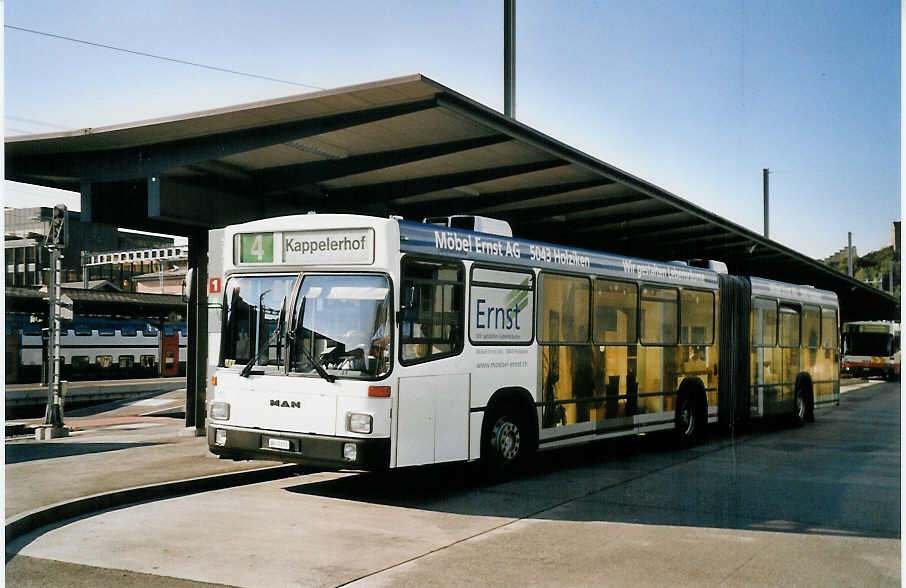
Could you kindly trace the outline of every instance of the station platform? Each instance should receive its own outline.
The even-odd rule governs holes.
[[[102,403],[140,398],[152,394],[172,391],[181,389],[185,398],[186,377],[168,377],[139,379],[92,381],[76,381],[64,383],[67,407],[75,408]],[[5,385],[5,408],[7,416],[11,414],[26,414],[41,411],[47,402],[47,386],[37,383]]]
[[[306,472],[301,466],[275,462],[222,460],[207,451],[206,438],[195,436],[195,430],[185,428],[183,413],[185,389],[147,396],[139,400],[123,401],[67,413],[64,424],[71,429],[68,437],[37,442],[32,434],[6,438],[5,487],[6,542],[40,527],[105,509],[127,504],[281,478]],[[840,381],[842,395],[877,382],[858,379],[845,379]],[[41,419],[7,422],[7,430],[25,433],[39,423]]]
[[[219,459],[207,451],[206,438],[195,436],[195,429],[186,429],[183,418],[185,390],[177,390],[132,401],[124,401],[67,413],[63,422],[69,429],[69,437],[37,442],[31,430],[41,419],[8,422],[5,449],[5,510],[6,542],[42,526],[104,509],[140,501],[220,488],[289,476],[300,470],[298,466],[262,461],[235,461]],[[19,436],[8,436],[18,431]]]

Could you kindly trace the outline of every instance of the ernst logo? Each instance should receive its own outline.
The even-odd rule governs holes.
[[[290,401],[274,399],[270,399],[270,407],[293,408],[301,408],[301,401]]]

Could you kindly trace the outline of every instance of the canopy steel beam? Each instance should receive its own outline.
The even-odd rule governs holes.
[[[703,244],[708,242],[724,240],[726,242],[743,242],[748,241],[748,238],[739,236],[724,230],[717,230],[703,234],[686,238],[675,239],[663,238],[659,239],[659,242],[667,246],[673,246],[691,244]]]
[[[569,232],[591,232],[603,230],[612,231],[617,230],[621,232],[632,231],[631,223],[643,221],[653,221],[664,218],[681,218],[687,215],[684,211],[660,207],[655,210],[623,215],[616,219],[612,217],[594,217],[569,221]]]
[[[266,193],[277,190],[287,190],[298,184],[306,185],[337,178],[415,162],[490,146],[512,140],[504,135],[494,134],[486,136],[395,150],[383,151],[334,160],[319,161],[266,169],[255,172],[254,177],[260,190]]]
[[[336,190],[328,193],[327,204],[345,209],[361,206],[362,199],[385,204],[390,200],[504,178],[540,171],[567,165],[559,160],[543,160],[536,162],[462,172],[359,186]]]
[[[704,221],[684,221],[660,224],[656,227],[650,227],[634,229],[631,236],[634,238],[639,237],[647,237],[652,236],[658,238],[665,236],[693,234],[697,232],[704,232],[713,229],[713,225]]]
[[[436,202],[426,204],[422,203],[407,205],[407,212],[413,211],[412,217],[416,218],[436,214],[439,208],[444,210],[451,214],[493,214],[492,208],[511,204],[524,203],[526,207],[531,205],[528,201],[532,199],[564,194],[581,190],[609,185],[614,182],[606,179],[597,179],[587,181],[547,185],[503,191],[483,193],[476,196],[445,198]]]
[[[612,217],[620,209],[630,209],[638,211],[634,215],[640,218],[645,218],[662,206],[658,203],[652,203],[649,199],[639,195],[633,195],[601,201],[588,201],[557,205],[553,205],[528,209],[510,216],[516,222],[522,225],[529,225],[543,223],[549,223],[553,220],[565,223],[568,227],[579,226],[593,221],[601,222],[602,218]],[[566,215],[586,215],[586,213],[595,213],[591,215],[583,216],[579,218],[566,218]],[[621,213],[618,218],[626,218]],[[638,208],[649,210],[639,211]]]
[[[167,170],[191,165],[265,147],[417,112],[436,107],[436,98],[283,123],[247,129],[205,135],[184,139],[125,148],[81,153],[62,153],[51,155],[35,155],[24,157],[8,156],[6,162],[6,178],[26,182],[34,175],[53,175],[73,178],[73,182],[122,181],[161,175]]]
[[[529,224],[537,222],[549,222],[551,216],[555,215],[558,217],[573,214],[580,214],[593,211],[610,211],[649,200],[641,195],[629,195],[620,197],[605,199],[588,200],[566,203],[551,203],[535,206],[527,205],[518,211],[507,211],[506,217],[513,222]]]

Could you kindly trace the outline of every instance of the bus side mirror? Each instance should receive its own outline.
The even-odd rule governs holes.
[[[182,285],[182,298],[183,302],[188,303],[192,290],[194,279],[195,272],[194,268],[188,268],[184,279]]]

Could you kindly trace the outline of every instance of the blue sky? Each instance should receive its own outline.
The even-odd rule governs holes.
[[[771,238],[814,257],[824,257],[846,245],[847,230],[861,253],[888,245],[891,221],[900,219],[900,3],[895,1],[726,1],[548,2],[517,0],[517,117],[520,121],[754,231],[762,232],[762,168],[771,168]],[[495,109],[502,110],[502,1],[425,2],[181,1],[146,0],[142,2],[6,0],[4,24],[328,89],[419,72]],[[306,92],[310,88],[222,73],[5,28],[4,33],[5,133],[15,135],[110,125]],[[45,196],[6,182],[5,206],[53,204],[66,196],[57,192]]]

